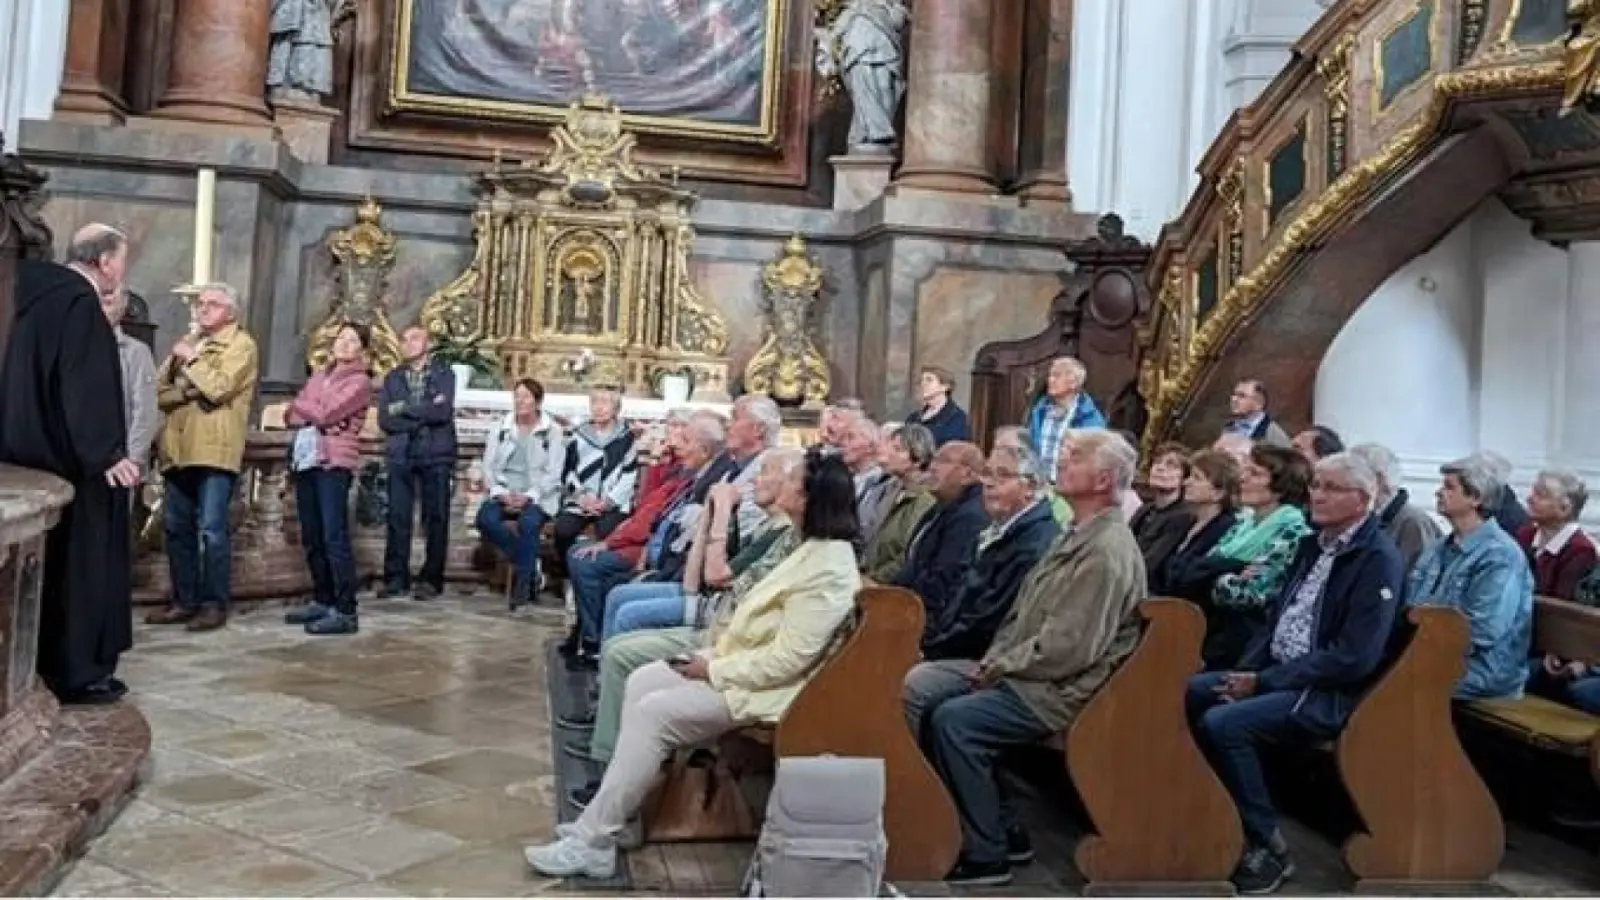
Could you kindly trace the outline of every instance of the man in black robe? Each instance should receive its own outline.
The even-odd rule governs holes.
[[[131,646],[131,538],[129,489],[139,481],[139,466],[127,458],[127,437],[117,342],[100,306],[100,295],[120,288],[126,262],[128,240],[120,233],[104,225],[90,225],[74,236],[65,264],[20,262],[15,283],[16,311],[0,376],[0,461],[45,471],[71,482],[75,496],[47,538],[38,655],[38,673],[63,703],[104,703],[119,700],[127,689],[114,675],[119,655]]]

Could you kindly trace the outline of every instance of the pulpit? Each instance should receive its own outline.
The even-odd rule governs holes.
[[[635,136],[624,129],[621,111],[605,99],[591,96],[570,107],[565,123],[552,133],[553,147],[542,160],[510,165],[500,158],[475,182],[481,198],[473,218],[476,251],[466,272],[427,299],[421,319],[438,341],[480,341],[497,356],[507,386],[518,378],[537,377],[551,392],[582,392],[585,383],[618,386],[631,395],[650,396],[663,375],[688,375],[695,400],[726,401],[729,331],[723,318],[693,285],[687,266],[694,234],[689,218],[696,196],[678,185],[676,174],[666,175],[634,161]]]

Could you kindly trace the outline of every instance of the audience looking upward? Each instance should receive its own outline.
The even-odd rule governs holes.
[[[973,558],[979,535],[989,521],[984,511],[980,478],[984,465],[984,455],[974,444],[959,441],[945,444],[936,451],[929,472],[929,488],[937,503],[923,517],[914,530],[903,566],[892,583],[916,593],[923,602],[926,622],[939,619],[964,578]]]
[[[1472,456],[1485,466],[1500,485],[1498,495],[1489,499],[1488,508],[1501,529],[1508,535],[1515,536],[1528,521],[1528,512],[1522,504],[1510,482],[1514,466],[1503,454],[1490,450],[1482,450]]]
[[[1294,449],[1301,453],[1308,461],[1314,464],[1321,459],[1346,449],[1340,436],[1333,429],[1323,425],[1314,425],[1296,434],[1291,442]]]
[[[533,602],[540,590],[540,546],[543,527],[555,518],[561,505],[563,468],[568,454],[564,430],[542,408],[545,392],[542,383],[528,377],[517,382],[513,390],[513,408],[489,434],[484,453],[484,471],[489,494],[479,507],[474,520],[480,534],[509,559],[513,569],[510,603],[512,609]]]
[[[1040,486],[1040,495],[1049,505],[1053,516],[1059,525],[1064,525],[1071,521],[1072,513],[1070,506],[1060,494],[1054,483],[1054,470],[1041,458],[1041,469],[1047,473],[1045,483]],[[995,430],[993,444],[995,448],[1005,447],[1020,451],[1025,450],[1038,456],[1038,448],[1033,442],[1026,429],[1020,426],[1003,426]]]
[[[638,462],[635,450],[635,434],[620,420],[621,394],[613,389],[596,389],[588,394],[588,419],[571,432],[567,445],[561,473],[564,502],[554,521],[553,536],[555,558],[563,564],[573,544],[588,529],[597,538],[603,538],[625,519],[631,510],[637,484]]]
[[[1291,447],[1290,436],[1268,414],[1269,399],[1266,387],[1259,379],[1247,379],[1236,384],[1230,396],[1230,418],[1221,431],[1223,436],[1231,436],[1282,447]]]
[[[889,583],[900,573],[915,528],[937,501],[928,489],[928,470],[937,447],[930,431],[920,424],[907,424],[883,436],[879,443],[878,463],[883,471],[892,481],[867,517],[878,522],[874,535],[866,544],[862,559],[862,572],[865,579],[877,583]]]
[[[1224,669],[1191,677],[1186,705],[1198,742],[1238,806],[1247,845],[1231,880],[1242,895],[1275,892],[1295,872],[1263,772],[1259,751],[1265,746],[1313,745],[1334,739],[1378,671],[1394,624],[1403,575],[1399,553],[1370,513],[1377,490],[1377,477],[1358,456],[1340,453],[1318,461],[1310,488],[1311,519],[1317,531],[1301,538],[1271,599],[1264,627],[1254,634],[1244,656]]]
[[[1028,413],[1027,426],[1032,445],[1048,469],[1053,471],[1066,433],[1072,429],[1105,428],[1107,421],[1084,388],[1088,369],[1074,357],[1064,356],[1052,361],[1047,372],[1043,393],[1032,405]]]
[[[412,581],[410,568],[413,516],[420,500],[425,550],[423,565],[417,574],[415,600],[431,600],[443,592],[451,487],[457,455],[454,401],[456,386],[451,368],[431,353],[429,332],[420,325],[407,328],[402,335],[403,362],[385,377],[378,401],[379,426],[386,436],[387,519],[382,597],[401,597],[411,590]]]
[[[1596,565],[1596,546],[1577,522],[1587,502],[1587,487],[1577,474],[1569,470],[1542,470],[1535,477],[1527,502],[1529,521],[1514,535],[1526,553],[1534,574],[1534,594],[1568,600],[1574,599],[1579,582]]]
[[[1216,547],[1237,529],[1250,527],[1248,520],[1239,518],[1239,466],[1234,457],[1216,450],[1203,450],[1189,459],[1189,473],[1184,483],[1184,495],[1193,520],[1177,545],[1158,565],[1150,581],[1151,595],[1178,597],[1208,608],[1211,591],[1218,577],[1237,563],[1212,554]]]
[[[1374,507],[1380,526],[1396,545],[1401,555],[1406,572],[1410,571],[1426,546],[1441,537],[1441,529],[1433,517],[1423,508],[1411,503],[1409,493],[1401,484],[1403,474],[1398,457],[1387,447],[1373,442],[1353,447],[1350,452],[1364,461],[1374,472],[1378,484]]]
[[[1194,513],[1184,501],[1185,483],[1190,474],[1189,452],[1182,444],[1168,443],[1156,448],[1149,472],[1148,486],[1151,496],[1150,501],[1139,508],[1129,519],[1129,524],[1139,544],[1146,563],[1147,574],[1153,581],[1155,571],[1185,537],[1194,522]]]
[[[950,398],[955,386],[954,376],[948,370],[938,367],[927,367],[922,370],[919,379],[919,391],[922,407],[906,418],[906,425],[915,424],[925,426],[934,438],[936,445],[940,446],[951,441],[968,441],[970,437],[970,428],[967,414]]]

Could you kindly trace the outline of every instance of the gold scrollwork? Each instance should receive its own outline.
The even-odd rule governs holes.
[[[1595,105],[1600,98],[1600,0],[1567,0],[1567,15],[1573,29],[1564,44],[1563,57],[1565,72],[1561,110],[1563,115],[1581,106]]]
[[[1457,56],[1457,64],[1465,63],[1477,51],[1486,30],[1488,15],[1487,0],[1463,0],[1461,7],[1461,23],[1458,35]]]
[[[1345,32],[1327,53],[1317,60],[1317,73],[1322,78],[1327,107],[1326,119],[1328,150],[1327,159],[1328,179],[1332,179],[1341,174],[1346,166],[1348,157],[1348,137],[1350,102],[1350,76],[1356,41],[1355,32],[1351,30]]]
[[[1224,268],[1229,284],[1235,282],[1243,273],[1244,225],[1244,171],[1246,160],[1242,155],[1217,184],[1217,193],[1223,205],[1226,236],[1226,264]]]
[[[1454,103],[1475,98],[1548,91],[1563,88],[1567,67],[1558,59],[1511,66],[1461,69],[1434,76],[1431,101],[1419,118],[1386,141],[1370,156],[1353,164],[1314,199],[1303,206],[1247,274],[1230,287],[1218,309],[1199,328],[1183,354],[1172,375],[1154,398],[1147,398],[1149,418],[1141,445],[1146,455],[1172,434],[1176,410],[1187,400],[1210,365],[1211,357],[1237,332],[1288,273],[1292,264],[1306,249],[1351,215],[1385,179],[1423,155],[1446,120],[1447,111]]]
[[[356,223],[329,236],[327,245],[337,264],[338,293],[330,305],[328,316],[308,337],[307,361],[313,369],[320,369],[330,362],[333,343],[340,329],[350,323],[361,325],[370,332],[369,358],[377,374],[386,373],[401,361],[402,356],[397,335],[388,319],[384,296],[388,275],[395,261],[396,238],[380,224],[381,208],[369,194],[356,210]]]
[[[786,242],[779,256],[763,266],[762,285],[766,294],[766,339],[745,368],[744,389],[754,393],[766,393],[780,403],[820,408],[827,398],[830,385],[828,364],[810,335],[810,315],[823,286],[823,269],[809,253],[804,239],[796,233]]]

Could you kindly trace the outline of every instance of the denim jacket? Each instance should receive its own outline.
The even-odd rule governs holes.
[[[1455,696],[1463,699],[1520,697],[1526,677],[1531,638],[1533,599],[1532,575],[1521,547],[1491,519],[1460,541],[1452,534],[1432,543],[1418,559],[1407,582],[1406,599],[1407,606],[1433,605],[1453,607],[1465,615],[1470,624],[1470,639],[1465,672],[1455,689]]]

